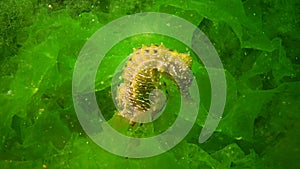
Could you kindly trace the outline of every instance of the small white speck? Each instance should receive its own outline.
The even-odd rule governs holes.
[[[12,95],[12,90],[8,90],[7,93],[7,95]]]
[[[50,4],[48,4],[48,7],[51,11],[53,8],[54,7]]]

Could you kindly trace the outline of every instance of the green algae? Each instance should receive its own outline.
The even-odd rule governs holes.
[[[0,83],[1,87],[0,100],[0,168],[42,168],[44,164],[49,168],[234,168],[292,168],[299,168],[299,133],[296,128],[299,127],[300,93],[299,28],[300,15],[298,9],[300,5],[297,1],[239,0],[219,1],[191,0],[187,1],[137,0],[113,0],[87,1],[65,0],[59,1],[51,0],[8,0],[0,2]],[[228,95],[224,115],[214,135],[205,144],[199,144],[197,140],[209,107],[209,83],[203,83],[200,90],[204,93],[197,121],[188,136],[172,150],[158,156],[145,159],[128,159],[113,155],[100,148],[85,135],[78,121],[73,107],[71,91],[72,72],[78,55],[83,45],[92,34],[104,25],[116,18],[126,15],[146,11],[164,12],[176,15],[186,19],[200,28],[213,43],[226,69]],[[117,120],[114,115],[113,103],[109,94],[111,75],[115,68],[101,66],[105,73],[98,73],[96,81],[96,92],[99,102],[103,107],[104,117],[112,121]],[[115,59],[121,51],[131,53],[131,49],[147,43],[159,43],[162,37],[134,37],[114,47],[103,61],[116,66],[127,54]],[[162,128],[166,128],[164,121],[159,121],[141,129],[136,128],[137,135],[158,134]],[[206,72],[198,62],[193,68],[198,84],[208,79]],[[166,39],[168,48],[185,50],[180,44]],[[123,130],[130,127],[127,122],[116,124],[117,129]],[[287,160],[291,155],[293,160]]]

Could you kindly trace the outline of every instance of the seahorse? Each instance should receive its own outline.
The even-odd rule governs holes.
[[[161,96],[162,92],[159,92],[164,86],[160,79],[164,77],[170,78],[176,85],[183,97],[189,97],[188,88],[191,84],[193,77],[190,70],[192,65],[192,59],[189,53],[180,53],[175,50],[167,49],[163,44],[157,45],[150,44],[152,45],[142,47],[134,50],[126,62],[123,72],[122,77],[124,81],[119,86],[117,90],[117,105],[121,108],[120,115],[130,120],[130,124],[133,125],[138,121],[138,119],[150,113],[151,118],[164,107],[166,100]]]

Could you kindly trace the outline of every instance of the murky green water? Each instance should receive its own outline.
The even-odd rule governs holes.
[[[248,168],[267,169],[300,168],[299,114],[300,106],[300,47],[300,35],[299,30],[300,24],[299,1],[286,1],[250,0],[246,1],[232,0],[211,1],[207,0],[168,1],[158,0],[90,0],[1,0],[0,5],[0,111],[0,168],[124,168],[230,168],[243,169]],[[114,155],[102,149],[87,136],[78,121],[72,101],[72,81],[74,65],[81,49],[87,40],[99,29],[114,19],[139,12],[160,12],[172,14],[184,18],[202,30],[215,46],[225,69],[227,84],[227,98],[224,114],[217,129],[209,140],[202,144],[198,144],[198,138],[210,106],[211,90],[206,71],[192,51],[191,54],[194,59],[192,70],[200,87],[201,100],[199,113],[196,123],[185,139],[172,149],[163,154],[154,157],[141,159],[132,159]],[[167,112],[154,122],[149,124],[130,126],[128,120],[116,115],[116,110],[110,92],[112,76],[118,64],[132,52],[132,48],[137,48],[146,45],[163,43],[170,49],[186,52],[186,46],[172,38],[149,34],[136,36],[123,40],[109,51],[100,66],[95,82],[97,100],[104,117],[118,132],[135,137],[147,137],[161,133],[169,127],[176,118],[176,111],[178,107],[178,90],[173,85],[168,90],[172,104],[167,104]]]

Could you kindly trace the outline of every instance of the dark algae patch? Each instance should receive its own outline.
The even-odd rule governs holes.
[[[296,0],[222,0],[216,1],[208,0],[72,0],[1,0],[0,5],[0,169],[17,168],[141,168],[165,168],[250,169],[296,169],[300,168],[300,122],[300,32],[300,3]],[[191,131],[182,142],[169,151],[158,156],[142,159],[131,159],[114,155],[104,150],[97,145],[86,135],[77,119],[72,100],[72,74],[77,57],[85,42],[100,28],[114,19],[139,12],[163,12],[184,18],[201,29],[214,45],[224,66],[227,82],[227,95],[225,111],[217,129],[209,140],[202,144],[198,144],[198,138],[210,106],[210,86],[207,73],[201,63],[197,62],[191,50],[193,61],[192,70],[200,87],[201,100],[198,118]],[[185,54],[186,49],[184,45],[170,38],[151,34],[131,37],[120,42],[107,53],[100,66],[95,82],[95,94],[103,115],[116,130],[124,134],[139,137],[146,137],[158,134],[167,129],[176,117],[177,105],[166,104],[166,109],[173,113],[167,113],[152,123],[130,126],[128,120],[116,115],[110,91],[112,76],[117,66],[132,52],[132,48],[137,48],[143,45],[158,44],[162,42],[169,48]],[[165,80],[171,87],[166,91],[174,102],[179,102],[176,86],[172,82]]]

